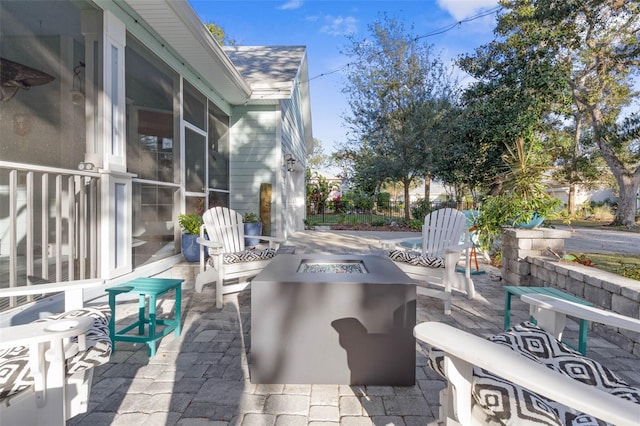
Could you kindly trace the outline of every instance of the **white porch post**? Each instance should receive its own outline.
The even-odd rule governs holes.
[[[101,205],[100,210],[100,273],[102,278],[108,279],[128,273],[132,270],[131,235],[132,221],[132,175],[126,172],[125,71],[126,26],[114,15],[108,11],[104,11],[103,68],[103,87],[100,114],[102,125],[102,152],[103,158],[100,194]]]

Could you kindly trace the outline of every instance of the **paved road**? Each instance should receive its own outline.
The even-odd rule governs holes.
[[[627,232],[623,231],[599,229],[587,228],[580,228],[565,226],[557,226],[556,229],[564,229],[572,231],[572,235],[570,239],[565,240],[565,251],[571,252],[588,253],[599,253],[603,254],[616,253],[640,255],[640,233]]]

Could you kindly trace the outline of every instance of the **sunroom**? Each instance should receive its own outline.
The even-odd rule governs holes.
[[[312,142],[306,49],[300,46],[272,48],[266,47],[224,49],[214,40],[187,1],[0,1],[2,74],[0,137],[0,286],[11,287],[42,279],[56,281],[99,277],[114,283],[138,275],[154,275],[181,261],[178,213],[198,213],[211,206],[226,206],[243,213],[260,211],[261,190],[270,196],[262,213],[269,234],[284,237],[303,228],[305,152]],[[296,160],[294,168],[284,158]]]

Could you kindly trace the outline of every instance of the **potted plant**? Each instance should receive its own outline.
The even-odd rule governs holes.
[[[243,220],[244,224],[245,244],[246,247],[251,247],[255,246],[259,244],[260,240],[259,238],[249,238],[255,236],[260,236],[262,233],[262,224],[258,215],[252,212],[244,214]]]
[[[502,157],[509,169],[500,178],[503,183],[501,191],[496,195],[486,197],[481,205],[476,222],[478,229],[480,246],[484,251],[492,252],[494,241],[499,235],[503,227],[508,226],[526,228],[538,227],[543,222],[545,217],[557,210],[561,203],[559,199],[552,196],[546,191],[542,183],[542,174],[544,170],[544,166],[534,150],[536,140],[532,140],[527,148],[523,137],[517,139],[513,147],[507,146],[507,153]]]
[[[180,214],[178,217],[179,224],[183,232],[181,240],[181,248],[183,255],[187,261],[192,262],[199,261],[199,252],[200,246],[196,241],[197,237],[199,236],[200,228],[203,223],[202,216],[197,214]]]

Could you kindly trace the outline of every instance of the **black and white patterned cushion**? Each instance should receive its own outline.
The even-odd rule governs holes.
[[[557,404],[529,390],[490,373],[482,369],[474,367],[474,375],[472,383],[472,392],[473,400],[484,412],[490,424],[515,425],[564,425],[557,412]]]
[[[29,350],[28,346],[19,346],[0,350],[0,401],[11,395],[15,394],[27,388],[33,384],[33,379],[30,374],[30,369],[28,368],[29,354]]]
[[[388,253],[391,260],[398,262],[402,262],[410,264],[416,266],[421,266],[433,268],[444,268],[445,266],[444,258],[439,257],[423,256],[422,255],[401,250],[393,250]]]
[[[111,354],[111,341],[109,335],[110,308],[107,304],[92,308],[84,308],[70,311],[39,320],[38,322],[89,316],[95,319],[86,336],[87,349],[78,353],[66,361],[66,374],[70,375],[108,362]],[[29,387],[34,383],[28,366],[29,352],[28,346],[19,346],[0,351],[0,401]],[[72,339],[77,342],[77,337]]]
[[[630,386],[609,369],[593,359],[584,356],[570,348],[536,325],[530,322],[524,322],[504,332],[490,338],[490,340],[507,347],[553,370],[579,381],[640,405],[640,390]],[[596,425],[603,423],[590,416],[575,411],[554,402],[557,413],[565,424]]]
[[[223,255],[223,264],[231,264],[247,262],[263,260],[269,259],[275,257],[276,250],[271,248],[266,249],[258,250],[247,250],[239,252],[229,253]]]
[[[487,423],[523,425],[532,424],[589,426],[604,425],[601,421],[590,416],[576,411],[505,380],[475,366],[473,374],[472,392],[474,403],[481,407],[486,417]],[[488,339],[512,350],[533,361],[544,365],[567,376],[633,402],[640,404],[640,389],[632,387],[620,379],[610,370],[599,363],[576,352],[536,325],[530,322],[525,322]],[[444,378],[444,352],[436,348],[430,348],[428,362],[429,367]]]

